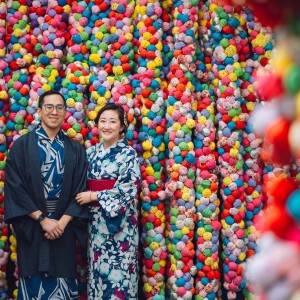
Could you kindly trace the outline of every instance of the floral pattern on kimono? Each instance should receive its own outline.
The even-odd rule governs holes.
[[[102,299],[109,300],[132,300],[137,299],[138,283],[138,265],[137,260],[138,242],[137,201],[136,197],[137,193],[137,184],[140,179],[140,167],[138,158],[134,149],[128,145],[127,141],[123,140],[119,140],[116,144],[105,150],[102,143],[96,145],[87,149],[88,165],[88,179],[113,179],[117,181],[112,189],[98,192],[99,207],[90,206],[89,234],[88,255],[89,268],[88,275],[88,299],[98,300]],[[112,220],[120,220],[117,231],[111,232],[109,225]]]

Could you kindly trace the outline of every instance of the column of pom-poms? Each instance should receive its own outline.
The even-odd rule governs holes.
[[[131,0],[125,0],[119,1],[115,0],[111,0],[111,10],[109,13],[109,17],[111,25],[110,32],[111,48],[107,51],[109,63],[107,65],[108,76],[112,76],[113,80],[111,91],[111,100],[124,108],[128,122],[128,128],[126,138],[131,146],[135,147],[137,140],[138,134],[136,126],[137,118],[140,114],[139,103],[134,99],[133,88],[131,83],[134,70],[134,35],[133,16],[135,8],[135,1]]]
[[[8,241],[9,231],[7,225],[4,221],[4,204],[3,206],[4,194],[3,192],[5,176],[4,172],[5,164],[5,160],[7,153],[7,148],[5,135],[2,133],[0,133],[0,296],[6,298],[7,296],[5,292],[7,288],[6,271],[7,264],[9,256],[9,252],[8,250],[9,246]],[[0,112],[0,129],[2,129],[2,122],[5,123],[5,117]]]
[[[32,53],[33,57],[33,63],[29,67],[29,72],[32,77],[30,84],[29,98],[28,102],[27,109],[28,114],[26,118],[26,125],[30,131],[38,124],[39,120],[38,114],[36,113],[38,106],[38,97],[43,91],[43,85],[48,82],[47,73],[49,77],[51,65],[48,66],[49,58],[47,58],[42,45],[43,37],[43,33],[45,29],[46,25],[44,25],[46,12],[48,5],[48,1],[34,1],[27,1],[29,13],[28,23],[30,24],[30,32],[29,30],[30,38],[29,42],[26,46],[29,53]]]
[[[28,19],[28,8],[26,5],[26,1],[7,1],[6,29],[5,42],[7,47],[4,59],[8,66],[5,71],[5,87],[8,94],[9,102],[9,109],[10,113],[6,121],[6,141],[8,146],[11,147],[15,139],[25,132],[24,129],[24,119],[27,115],[26,109],[27,107],[29,95],[29,86],[31,79],[27,68],[32,61],[32,56],[30,52],[29,54],[24,46],[30,41],[29,31],[30,27],[27,23]],[[16,240],[14,235],[9,236],[10,246],[10,257],[13,262],[16,263]],[[16,265],[14,274],[17,279],[18,269]],[[17,296],[17,290],[15,289],[13,293],[15,299]],[[18,281],[16,280],[16,285],[18,285]]]
[[[262,148],[262,139],[258,137],[249,123],[249,118],[257,105],[257,97],[255,93],[254,82],[254,73],[257,68],[258,63],[264,67],[267,65],[272,54],[273,44],[271,32],[264,28],[258,23],[254,21],[254,17],[249,9],[244,9],[244,17],[247,21],[247,29],[249,37],[248,43],[244,43],[240,50],[245,56],[245,61],[243,67],[244,72],[241,78],[241,93],[243,98],[242,109],[248,124],[243,131],[243,138],[242,145],[244,148],[244,176],[245,192],[246,196],[245,201],[245,223],[246,227],[245,234],[247,250],[246,253],[248,258],[256,254],[258,250],[257,244],[260,234],[256,228],[254,222],[254,218],[260,213],[263,206],[263,162],[260,156]],[[244,294],[247,298],[249,293],[253,293],[253,287],[248,285]]]
[[[142,201],[141,210],[142,235],[141,237],[143,248],[142,259],[143,271],[144,294],[147,299],[165,299],[165,269],[167,253],[164,234],[165,226],[165,208],[164,204],[165,196],[164,190],[165,170],[165,148],[164,137],[166,122],[164,116],[165,115],[163,93],[161,89],[162,53],[162,32],[161,7],[159,1],[151,2],[143,0],[136,3],[134,20],[135,32],[134,31],[136,50],[135,60],[137,61],[136,75],[135,73],[132,78],[132,85],[134,89],[136,101],[141,104],[141,125],[138,138],[139,142],[137,149],[141,156],[142,185],[141,196]]]
[[[59,89],[61,84],[61,79],[64,75],[62,68],[63,49],[65,45],[66,24],[68,19],[68,15],[63,6],[59,5],[57,1],[30,1],[29,15],[32,51],[34,58],[34,63],[29,67],[29,71],[32,76],[32,80],[30,84],[30,98],[28,102],[28,121],[30,130],[39,123],[39,118],[36,112],[38,105],[38,97],[45,92],[50,90]]]
[[[174,50],[174,37],[172,33],[173,24],[172,9],[172,1],[162,0],[162,14],[161,16],[163,33],[162,38],[162,43],[163,47],[161,52],[162,56],[163,65],[162,66],[162,75],[161,88],[163,92],[163,99],[168,99],[168,85],[167,76],[173,56]],[[167,188],[166,193],[166,198],[164,202],[165,210],[165,215],[166,221],[164,233],[167,250],[167,255],[168,255],[170,248],[171,241],[169,236],[170,228],[170,200]],[[166,263],[165,283],[167,280],[168,272],[167,270],[171,268],[171,263],[169,258],[167,258]],[[165,298],[168,299],[170,295],[170,290],[166,286],[165,291]],[[166,158],[168,157],[168,149],[166,149]],[[167,104],[165,100],[164,108],[166,109]],[[165,144],[167,147],[167,140],[164,139]],[[168,161],[166,159],[166,164],[165,167],[167,168]],[[165,112],[165,120],[166,118],[166,110]]]
[[[109,15],[111,8],[108,1],[93,1],[95,0],[89,2],[88,6],[83,13],[86,17],[88,13],[85,11],[89,10],[90,15],[89,15],[85,30],[90,34],[90,38],[85,44],[90,54],[88,59],[88,63],[90,68],[89,89],[90,100],[86,110],[86,114],[89,119],[88,126],[90,130],[88,134],[88,138],[85,142],[86,148],[96,144],[99,140],[98,135],[98,130],[93,121],[96,117],[99,110],[101,108],[111,99],[111,87],[113,83],[113,77],[108,77],[108,68],[104,67],[108,64],[109,55],[107,51],[110,46],[109,29]]]
[[[197,21],[198,13],[198,2],[183,1],[175,4],[172,12],[174,24],[172,31],[174,35],[174,57],[171,63],[168,78],[168,93],[166,118],[168,123],[167,138],[169,152],[169,159],[167,163],[169,175],[169,178],[166,184],[166,189],[172,192],[170,204],[170,224],[168,224],[167,233],[171,242],[168,246],[169,255],[171,264],[167,274],[168,279],[167,283],[170,290],[171,299],[192,299],[194,292],[194,277],[196,269],[193,262],[195,254],[193,241],[194,233],[195,209],[195,193],[193,183],[195,179],[195,158],[194,145],[192,141],[192,130],[195,126],[195,97],[193,81],[195,73],[195,69],[189,71],[189,64],[194,63],[194,58],[198,33],[198,25]]]
[[[215,299],[219,296],[220,286],[219,247],[219,237],[221,226],[219,221],[220,203],[218,196],[217,159],[218,155],[215,144],[216,134],[215,101],[214,93],[210,86],[212,78],[211,70],[212,38],[208,29],[210,26],[210,14],[206,5],[202,1],[199,5],[199,43],[204,52],[198,53],[197,68],[197,79],[200,85],[196,92],[197,98],[197,105],[196,126],[194,132],[194,141],[195,147],[197,175],[195,183],[196,197],[195,207],[197,215],[195,235],[196,253],[196,260],[197,274],[195,288],[195,299]]]
[[[87,62],[90,54],[89,50],[86,45],[87,41],[89,40],[92,29],[88,24],[91,16],[91,12],[88,0],[83,1],[72,1],[68,17],[68,24],[65,43],[67,52],[66,57],[66,62],[65,77],[62,81],[61,93],[65,96],[67,105],[67,115],[63,127],[68,136],[74,139],[81,144],[88,136],[89,131],[88,124],[86,117],[86,109],[88,101],[86,91],[89,83],[90,73],[89,66]],[[78,274],[77,279],[78,281],[79,299],[86,299],[87,267],[86,246],[81,246],[78,242],[77,249],[77,266]]]
[[[124,108],[129,124],[126,137],[132,147],[136,143],[137,137],[137,132],[135,128],[136,124],[136,117],[140,112],[137,103],[134,103],[133,96],[133,89],[131,85],[131,76],[134,66],[134,48],[133,33],[132,16],[135,4],[134,1],[127,1],[125,0],[119,1],[112,0],[109,7],[105,2],[100,4],[97,10],[101,19],[97,24],[99,28],[99,32],[95,31],[95,40],[99,40],[95,46],[100,48],[100,57],[98,60],[98,64],[103,67],[104,71],[100,71],[98,80],[92,76],[93,84],[97,85],[97,91],[94,86],[91,91],[93,96],[99,101],[103,96],[107,101],[119,104]],[[98,86],[99,81],[105,82],[106,91]]]
[[[242,276],[243,266],[246,255],[246,250],[244,232],[245,227],[244,220],[244,203],[245,199],[243,177],[243,167],[242,154],[243,148],[241,147],[242,135],[242,130],[245,126],[245,121],[242,114],[241,105],[242,99],[240,95],[239,82],[239,77],[241,74],[241,70],[237,51],[239,38],[243,38],[243,21],[231,6],[218,7],[214,4],[210,4],[209,8],[212,13],[211,18],[215,25],[211,28],[212,34],[218,33],[218,42],[214,49],[212,61],[212,69],[215,77],[213,81],[214,89],[217,100],[217,112],[218,128],[217,145],[219,154],[219,158],[221,181],[221,188],[220,192],[223,199],[221,217],[222,231],[222,243],[223,249],[222,253],[223,265],[224,287],[227,292],[228,299],[235,299],[237,295],[245,286],[245,282]]]
[[[87,25],[90,12],[88,5],[90,1],[73,1],[70,4],[68,16],[67,39],[65,42],[67,51],[65,73],[65,77],[62,81],[62,86],[61,91],[66,100],[67,108],[67,114],[63,128],[66,132],[68,136],[74,139],[78,142],[82,144],[84,140],[88,135],[88,131],[85,112],[88,101],[86,92],[89,82],[89,76],[90,72],[88,62],[89,52],[85,44],[90,37],[89,33],[91,31]]]
[[[8,246],[9,248],[8,239],[9,231],[6,224],[4,222],[4,209],[3,205],[4,195],[3,191],[4,185],[5,174],[4,173],[5,165],[5,161],[7,153],[7,149],[5,133],[6,131],[6,125],[5,127],[7,113],[9,108],[8,101],[8,94],[6,90],[6,86],[4,78],[7,68],[7,63],[3,60],[6,49],[4,42],[5,41],[6,15],[6,6],[4,1],[0,1],[0,101],[0,168],[0,271],[0,298],[6,298],[8,297],[6,293],[7,286],[6,275],[6,266],[8,261],[9,255]]]
[[[89,69],[87,65],[80,61],[76,62],[66,62],[65,70],[63,70],[62,66],[54,55],[52,55],[51,65],[57,63],[57,75],[56,79],[62,93],[66,99],[67,113],[64,123],[62,127],[68,136],[82,143],[87,134],[84,122],[85,115],[84,112],[84,107],[86,100],[83,94],[84,91],[88,82]],[[48,48],[47,54],[52,51],[58,56],[62,57],[62,49],[67,48],[67,59],[72,60],[72,54],[68,47],[70,44],[70,38],[77,37],[74,31],[78,28],[74,23],[80,18],[82,23],[77,24],[83,32],[81,24],[85,24],[87,22],[87,18],[76,15],[78,7],[75,2],[73,2],[69,1],[49,1],[47,10],[48,14],[49,24],[48,31],[52,32],[52,39],[50,39],[50,34],[45,40],[45,49]],[[81,53],[80,58],[84,55]],[[53,33],[55,32],[57,36]]]
[[[4,204],[3,206],[4,194],[3,192],[5,176],[4,172],[5,166],[5,161],[7,153],[6,137],[4,133],[0,133],[0,297],[7,300],[8,295],[6,294],[7,286],[6,272],[7,270],[7,264],[9,256],[9,243],[8,245],[9,232],[8,225],[4,221]],[[4,124],[6,117],[0,112],[0,132],[4,131],[5,127],[1,125]],[[1,83],[1,76],[0,81]]]
[[[7,49],[7,53],[5,56],[5,61],[9,64],[10,73],[6,78],[9,97],[10,99],[10,112],[9,119],[7,123],[8,134],[8,142],[11,146],[13,141],[21,135],[28,131],[24,128],[25,119],[27,115],[26,109],[28,104],[31,77],[28,71],[28,67],[32,61],[32,54],[27,51],[26,46],[30,40],[28,18],[28,8],[26,5],[26,1],[7,1],[7,32],[6,37]]]

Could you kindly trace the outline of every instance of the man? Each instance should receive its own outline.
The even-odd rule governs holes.
[[[86,156],[84,147],[66,136],[61,129],[66,113],[66,104],[62,95],[56,91],[49,91],[40,96],[38,112],[41,122],[37,129],[17,139],[8,154],[5,172],[5,221],[13,226],[17,239],[17,254],[19,281],[18,292],[18,299],[78,299],[78,291],[76,277],[76,240],[84,243],[87,233],[86,227],[88,215],[87,207],[78,205],[74,199],[77,194],[85,190],[86,184]]]

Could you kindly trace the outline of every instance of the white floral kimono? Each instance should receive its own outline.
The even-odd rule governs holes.
[[[136,198],[137,190],[137,184],[140,179],[140,168],[138,159],[135,150],[129,146],[126,140],[120,140],[105,151],[101,143],[87,149],[88,165],[88,179],[115,179],[116,183],[112,189],[99,191],[98,195],[99,207],[90,206],[89,234],[88,259],[89,264],[88,279],[88,299],[93,300],[113,300],[118,299],[129,300],[137,299],[138,283],[138,264],[137,260],[138,244],[138,227]]]

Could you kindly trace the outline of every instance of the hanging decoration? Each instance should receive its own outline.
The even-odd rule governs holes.
[[[235,0],[235,4],[225,0],[194,1],[120,0],[42,0],[0,1],[0,215],[2,219],[0,223],[0,293],[7,294],[6,266],[8,259],[15,264],[17,241],[3,220],[3,194],[6,155],[15,140],[35,128],[38,122],[38,97],[45,91],[57,89],[64,95],[67,105],[67,114],[62,128],[66,134],[87,148],[99,142],[98,131],[94,123],[97,113],[107,102],[119,103],[125,110],[129,127],[126,138],[140,156],[142,179],[141,191],[137,203],[140,208],[141,243],[140,256],[142,263],[140,277],[143,297],[156,300],[169,299],[237,299],[250,296],[256,291],[252,281],[244,278],[246,259],[257,256],[257,244],[260,234],[255,221],[266,203],[274,202],[268,209],[274,213],[264,219],[263,228],[276,234],[264,244],[267,250],[273,238],[280,246],[282,239],[299,243],[297,238],[299,214],[297,210],[299,171],[299,143],[296,138],[298,130],[299,66],[299,29],[296,25],[279,32],[278,41],[288,38],[288,44],[279,43],[277,56],[273,58],[274,41],[272,31],[265,25],[283,26],[296,8],[291,0],[287,0],[286,9],[279,9],[279,1],[267,1],[263,4],[254,1]],[[80,299],[85,299],[86,275],[84,249],[79,248],[78,260]],[[253,123],[249,122],[253,112],[264,117]],[[277,185],[287,184],[290,188],[281,195]],[[252,12],[260,18],[261,7],[267,12],[258,23]],[[298,253],[297,247],[289,246],[290,254]],[[10,277],[17,281],[17,265]],[[297,285],[290,285],[286,293],[291,293]],[[271,102],[261,108],[258,101]],[[264,165],[260,155],[263,148],[263,157],[268,162]],[[266,134],[266,141],[262,145],[262,134]],[[10,297],[17,298],[16,289]],[[282,227],[276,226],[280,220]]]

